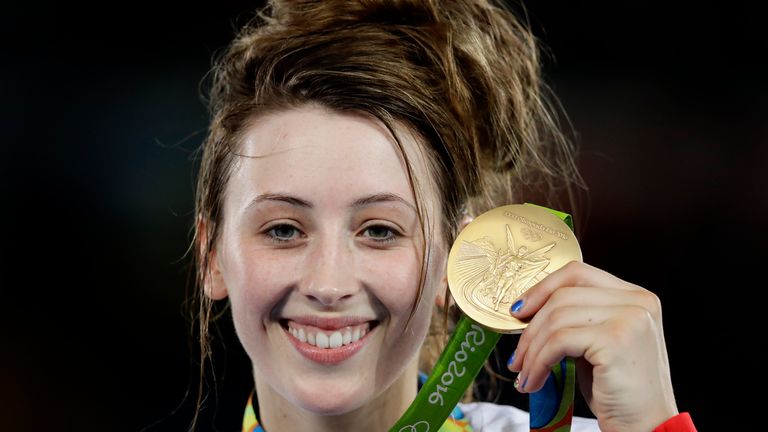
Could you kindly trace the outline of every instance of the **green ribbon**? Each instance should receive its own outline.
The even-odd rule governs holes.
[[[464,314],[459,321],[449,342],[440,357],[431,374],[420,390],[415,400],[396,424],[391,428],[389,432],[419,432],[438,431],[441,426],[457,404],[484,364],[500,338],[501,334],[485,329]]]
[[[475,378],[500,339],[501,335],[482,326],[464,314],[456,326],[452,336],[429,377],[410,406],[389,432],[437,432]],[[530,430],[538,432],[570,432],[575,388],[575,365],[573,359],[568,358],[553,367],[542,390],[530,395]],[[573,230],[572,217],[565,213],[542,207],[559,217]]]

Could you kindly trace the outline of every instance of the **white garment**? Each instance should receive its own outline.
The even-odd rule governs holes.
[[[525,411],[512,406],[504,405],[500,405],[484,402],[476,402],[467,404],[459,403],[459,407],[473,428],[477,432],[529,432],[529,413]],[[577,417],[573,417],[571,432],[600,432],[596,419],[592,419]]]

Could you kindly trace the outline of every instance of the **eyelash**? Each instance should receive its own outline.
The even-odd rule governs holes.
[[[290,224],[285,223],[281,223],[272,226],[267,229],[263,234],[271,241],[277,244],[286,244],[296,239],[293,237],[286,239],[275,235],[274,231],[278,229],[284,229],[288,228],[301,235],[301,231],[296,227]]]
[[[382,238],[367,236],[366,237],[377,243],[384,244],[391,243],[397,240],[397,238],[401,236],[401,233],[389,226],[380,224],[374,224],[366,227],[363,231],[363,233],[367,232],[372,229],[385,229],[388,233],[387,237]]]
[[[289,238],[283,238],[274,234],[275,230],[289,228],[300,236],[303,234],[298,228],[290,224],[285,223],[281,223],[268,227],[263,233],[269,240],[277,244],[283,245],[295,240],[297,236],[292,236]],[[393,228],[382,224],[377,224],[365,227],[362,232],[365,233],[372,229],[384,229],[389,233],[385,238],[381,238],[370,236],[364,236],[377,243],[384,244],[391,243],[397,240],[402,234]]]

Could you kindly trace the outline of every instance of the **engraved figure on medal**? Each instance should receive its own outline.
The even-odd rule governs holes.
[[[457,274],[459,278],[460,288],[464,298],[484,314],[497,315],[500,308],[505,312],[514,300],[549,274],[543,270],[550,264],[550,259],[545,256],[557,243],[550,243],[531,252],[525,245],[517,247],[509,225],[505,225],[506,235],[506,251],[502,248],[497,249],[488,237],[483,237],[473,241],[462,241],[456,263]],[[529,233],[523,232],[524,237],[529,238]]]

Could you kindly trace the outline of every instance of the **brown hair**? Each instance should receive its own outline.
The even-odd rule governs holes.
[[[209,103],[211,119],[208,135],[202,147],[202,159],[197,183],[195,240],[197,310],[201,351],[201,373],[210,354],[208,328],[212,314],[212,301],[202,293],[209,266],[209,256],[219,234],[224,193],[243,135],[254,118],[274,111],[312,103],[334,110],[367,114],[383,122],[399,143],[394,125],[405,125],[425,142],[442,206],[443,230],[450,245],[463,212],[477,214],[496,206],[523,200],[532,192],[542,201],[558,194],[558,187],[581,183],[574,164],[572,146],[559,130],[558,119],[546,96],[547,90],[540,80],[539,52],[533,34],[508,10],[485,0],[273,0],[242,30],[214,63]],[[432,225],[419,206],[424,233]],[[416,182],[407,166],[412,186]],[[422,264],[422,282],[426,274]]]

